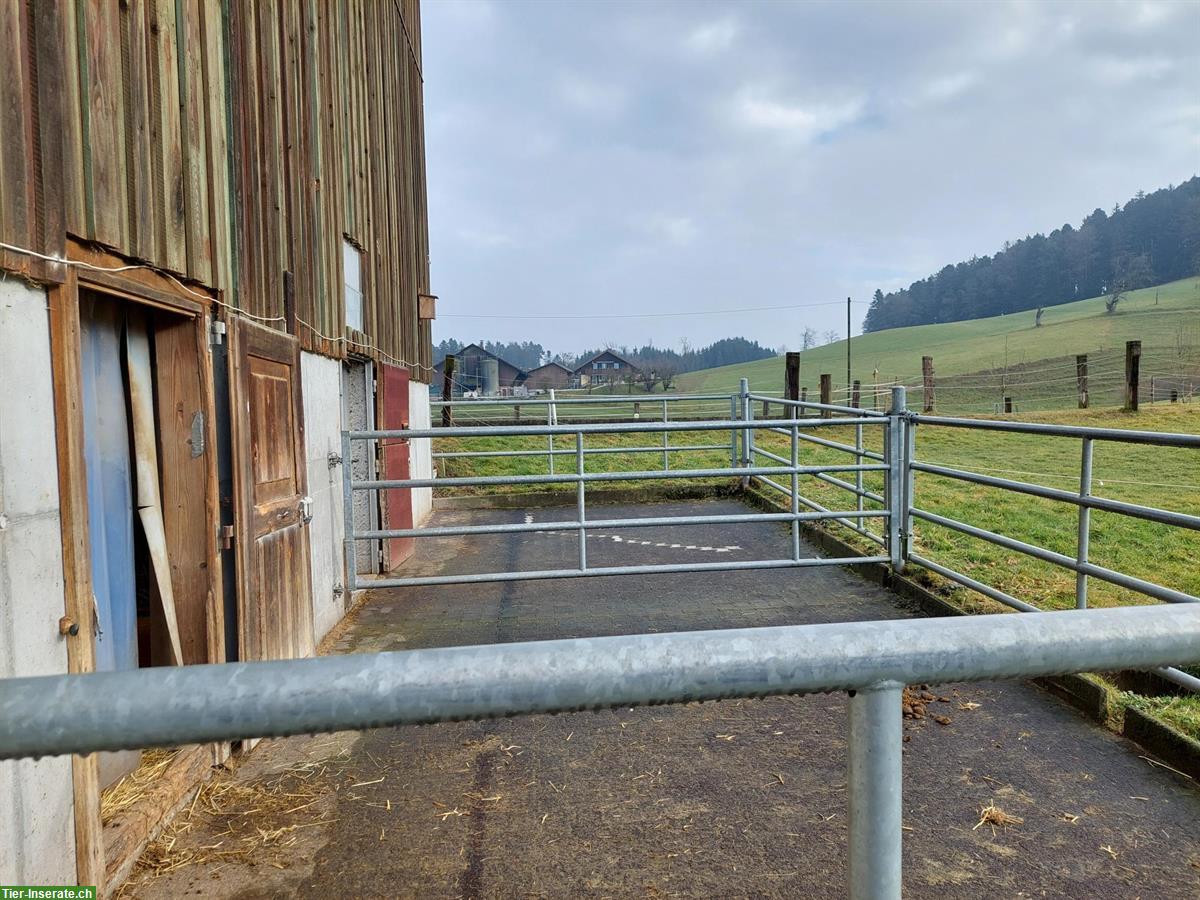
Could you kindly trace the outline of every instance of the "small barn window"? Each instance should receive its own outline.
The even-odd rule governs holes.
[[[343,245],[344,277],[345,325],[359,331],[364,329],[361,272],[362,252],[353,244],[344,238]]]

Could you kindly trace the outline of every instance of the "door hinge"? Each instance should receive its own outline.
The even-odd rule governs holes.
[[[235,527],[232,525],[223,525],[220,531],[221,549],[231,549],[235,536]]]
[[[340,454],[331,451],[328,455],[327,459],[329,468],[331,469],[335,468],[343,463],[343,460]]]
[[[211,324],[210,329],[210,349],[223,343],[223,339],[227,329],[226,322],[214,319]]]
[[[302,525],[311,522],[313,515],[313,498],[310,496],[301,497],[299,504],[299,511]]]

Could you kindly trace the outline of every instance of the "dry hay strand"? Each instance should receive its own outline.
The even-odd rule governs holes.
[[[974,826],[973,831],[986,824],[990,826],[994,835],[997,827],[1004,829],[1011,825],[1021,825],[1025,821],[1021,817],[1008,814],[994,803],[994,801],[990,801],[988,805],[980,809],[980,821]]]
[[[101,819],[103,825],[108,825],[121,815],[137,805],[158,785],[159,780],[177,755],[178,750],[151,749],[143,751],[140,766],[101,793]]]
[[[331,783],[312,776],[311,767],[301,766],[270,777],[249,781],[238,781],[231,775],[219,775],[199,787],[189,805],[148,844],[136,866],[133,876],[158,877],[190,865],[255,861],[277,866],[282,852],[297,842],[296,831],[332,823],[332,819],[317,817],[306,811],[334,789]],[[203,844],[185,839],[194,832],[216,837]]]

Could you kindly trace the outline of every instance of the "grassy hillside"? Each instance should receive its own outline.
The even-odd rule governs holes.
[[[969,409],[984,412],[1004,395],[1015,396],[1022,411],[1075,405],[1074,355],[1088,353],[1094,405],[1112,405],[1119,397],[1125,340],[1140,339],[1143,343],[1143,397],[1148,394],[1150,377],[1160,379],[1155,391],[1165,398],[1173,388],[1185,394],[1190,386],[1200,389],[1200,277],[1129,293],[1112,316],[1105,314],[1103,296],[1047,308],[1040,328],[1035,327],[1033,311],[977,320],[894,329],[853,338],[853,377],[870,386],[877,377],[880,383],[899,382],[912,387],[920,384],[922,355],[934,357],[939,409]],[[680,392],[734,391],[741,377],[749,378],[752,390],[777,392],[783,387],[783,363],[779,357],[745,364],[687,373],[677,379]],[[837,388],[845,387],[846,342],[841,341],[801,353],[801,383],[815,394],[821,373],[830,373]]]

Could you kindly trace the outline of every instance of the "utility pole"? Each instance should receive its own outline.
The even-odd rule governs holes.
[[[851,298],[847,296],[847,346],[846,351],[847,355],[846,382],[848,388],[852,385],[851,366]]]

